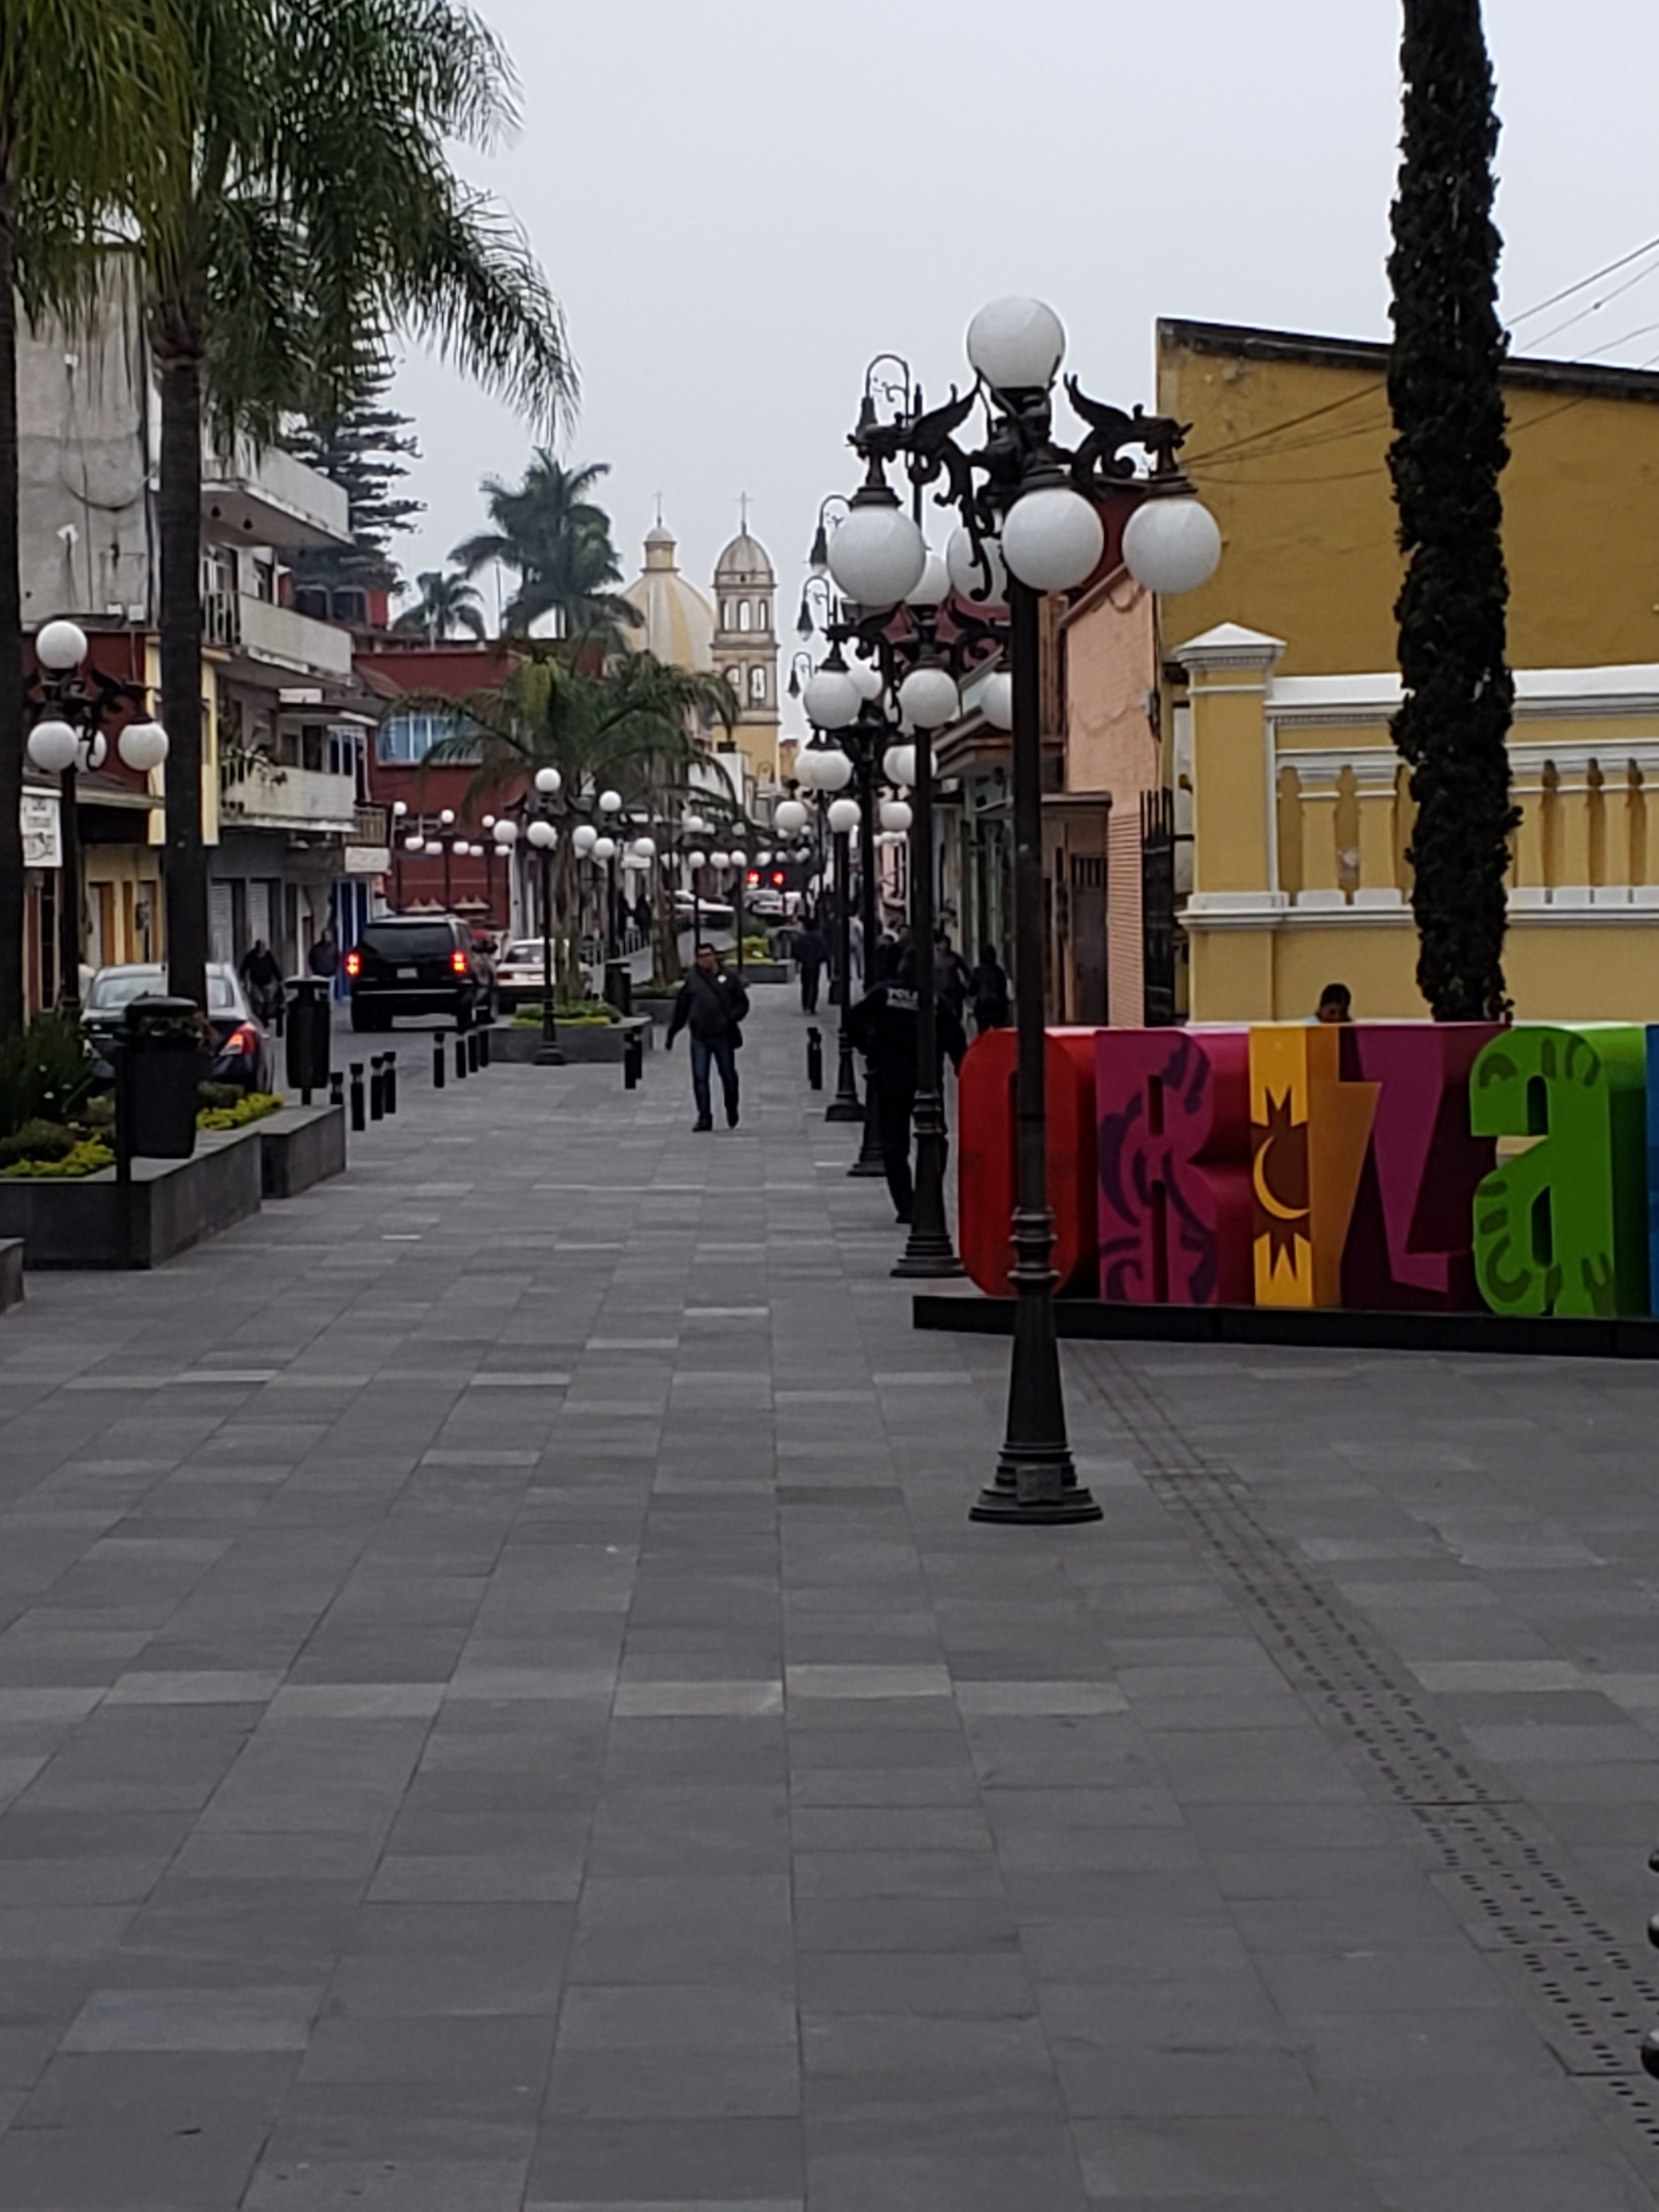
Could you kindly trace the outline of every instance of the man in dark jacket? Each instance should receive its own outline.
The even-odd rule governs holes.
[[[915,1195],[910,1156],[912,1117],[917,1085],[919,1012],[914,951],[906,952],[895,980],[878,984],[852,1008],[848,1023],[851,1042],[867,1060],[888,1186],[901,1224],[909,1221]],[[936,994],[936,1036],[942,1066],[945,1055],[959,1070],[967,1046],[961,1022],[947,1001]]]
[[[829,945],[815,916],[808,915],[794,935],[793,952],[799,979],[802,1012],[811,1014],[817,1012],[821,974],[829,957]]]
[[[677,997],[664,1045],[670,1050],[681,1028],[689,1029],[691,1040],[692,1081],[698,1117],[693,1127],[699,1133],[713,1130],[710,1069],[719,1070],[728,1127],[738,1126],[739,1091],[735,1056],[742,1043],[741,1025],[749,1011],[748,995],[741,981],[724,970],[714,945],[703,943],[696,948],[696,963]]]

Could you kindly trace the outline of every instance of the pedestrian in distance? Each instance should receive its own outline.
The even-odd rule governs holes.
[[[337,975],[340,957],[337,940],[331,926],[325,928],[312,945],[307,957],[308,970],[313,977],[331,981]]]
[[[1322,1024],[1346,1024],[1352,1022],[1352,994],[1348,987],[1340,982],[1327,984],[1322,991],[1316,1016],[1316,1022]]]
[[[960,1025],[963,1020],[971,985],[971,977],[967,966],[953,945],[948,930],[942,927],[936,932],[933,964],[935,987],[940,997],[950,1006]]]
[[[792,951],[799,975],[802,1012],[813,1015],[818,1009],[820,982],[823,968],[830,957],[828,944],[815,916],[807,915],[795,934]]]
[[[866,1059],[880,1137],[884,1169],[899,1223],[908,1223],[915,1198],[911,1163],[912,1121],[918,1077],[919,999],[914,951],[906,951],[894,980],[876,984],[851,1011],[848,1024],[852,1044]],[[945,1056],[958,1071],[967,1047],[962,1025],[948,1002],[936,994],[936,1041],[940,1060],[933,1079],[938,1085]]]
[[[692,1080],[697,1117],[693,1128],[702,1133],[714,1129],[710,1074],[718,1071],[728,1127],[737,1127],[739,1118],[739,1083],[735,1055],[742,1045],[741,1024],[750,1011],[748,994],[742,982],[725,969],[713,945],[699,944],[694,966],[678,994],[664,1045],[671,1050],[681,1029],[690,1030]]]
[[[281,1012],[283,994],[283,970],[273,952],[262,938],[254,939],[240,964],[239,973],[256,1017],[268,1024],[276,1022]]]
[[[994,946],[982,945],[979,960],[970,974],[969,990],[976,1036],[990,1029],[1008,1027],[1011,1018],[1011,988],[1008,975],[998,959]]]

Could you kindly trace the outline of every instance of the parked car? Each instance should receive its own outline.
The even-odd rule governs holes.
[[[489,961],[477,950],[471,925],[454,916],[383,916],[368,923],[345,957],[344,968],[349,988],[352,1025],[356,1032],[386,1030],[398,1016],[448,1016],[460,1030],[489,1017],[492,1008],[492,981]]]
[[[676,913],[681,921],[714,928],[731,927],[734,921],[734,911],[731,905],[719,901],[706,899],[694,899],[693,894],[686,889],[677,889],[673,894]]]
[[[744,905],[746,913],[760,918],[781,918],[785,913],[785,901],[783,892],[774,887],[763,885],[748,890],[745,895]]]
[[[214,1041],[210,1079],[250,1092],[271,1091],[275,1081],[273,1052],[268,1030],[254,1014],[236,971],[228,964],[210,963],[207,969],[208,1018]],[[137,998],[169,994],[166,968],[158,963],[107,966],[96,971],[88,988],[82,1008],[83,1026],[94,1054],[95,1071],[100,1081],[113,1081],[110,1048],[114,1039],[125,1031],[126,1007]]]
[[[539,937],[516,937],[502,946],[500,962],[495,969],[495,1002],[504,1014],[515,1013],[520,1006],[542,1004],[542,941]],[[581,963],[582,989],[586,992],[593,988],[593,969],[586,959]],[[553,988],[559,988],[559,948],[556,944],[553,949]]]

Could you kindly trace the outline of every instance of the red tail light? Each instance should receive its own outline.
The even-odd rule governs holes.
[[[751,887],[758,886],[761,881],[761,878],[758,870],[751,869],[746,872],[745,880],[746,885]]]
[[[781,887],[786,880],[783,872],[775,871],[772,876],[772,883],[775,887]]]
[[[451,958],[452,971],[459,976],[465,976],[469,971],[469,961],[467,954],[460,949],[452,951]]]
[[[362,961],[361,952],[355,949],[346,953],[344,964],[345,973],[349,978],[356,978],[362,973]]]
[[[240,1025],[228,1036],[222,1048],[225,1054],[257,1054],[259,1043],[258,1033],[250,1024],[244,1024]]]

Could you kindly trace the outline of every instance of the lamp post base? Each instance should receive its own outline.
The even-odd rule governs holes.
[[[885,1173],[879,1125],[875,1104],[874,1085],[866,1063],[864,1106],[862,1111],[863,1131],[859,1154],[848,1171],[849,1176],[872,1179],[884,1178]]]
[[[890,1272],[894,1278],[915,1279],[959,1278],[966,1273],[963,1264],[952,1249],[947,1234],[940,1249],[930,1240],[926,1243],[913,1235],[903,1254]]]
[[[860,1121],[864,1119],[862,1108],[856,1100],[837,1097],[825,1109],[823,1119],[831,1122],[844,1122]]]
[[[1067,1453],[1062,1463],[1025,1458],[1012,1460],[1005,1449],[994,1483],[984,1487],[968,1514],[972,1522],[1042,1526],[1094,1522],[1103,1518],[1103,1510],[1086,1487],[1077,1483]]]
[[[540,1066],[562,1066],[566,1065],[565,1056],[561,1049],[555,1045],[544,1044],[535,1053],[532,1064]]]

